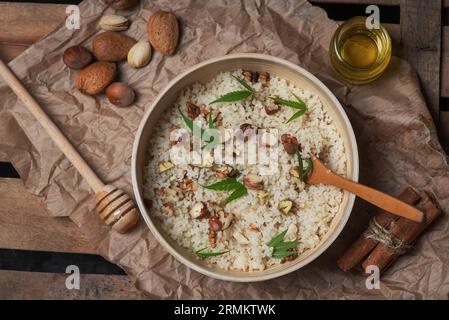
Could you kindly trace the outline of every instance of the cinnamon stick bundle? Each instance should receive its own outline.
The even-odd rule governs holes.
[[[410,244],[441,214],[441,210],[429,195],[425,192],[420,193],[421,200],[418,204],[417,207],[423,211],[425,215],[425,221],[418,223],[412,221],[404,218],[400,218],[394,222],[390,230],[389,230],[391,234],[399,239],[405,244]],[[397,251],[386,246],[385,244],[379,243],[362,264],[363,269],[366,270],[367,266],[376,264],[381,272],[386,270],[399,255]]]
[[[350,270],[363,261],[364,258],[375,248],[378,243],[377,241],[366,237],[364,232],[346,251],[343,255],[337,262],[339,268],[345,272]],[[378,209],[378,213],[375,217],[378,224],[384,228],[390,229],[392,223],[399,219],[398,217],[387,212],[381,209]],[[420,200],[419,196],[412,188],[408,187],[397,197],[401,200],[412,205],[416,204]]]

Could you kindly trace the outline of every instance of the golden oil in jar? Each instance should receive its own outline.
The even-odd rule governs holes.
[[[337,29],[331,41],[330,48],[330,57],[332,65],[338,74],[339,74],[348,82],[354,84],[362,84],[370,82],[378,78],[383,72],[389,64],[391,57],[391,39],[386,29],[379,24],[379,28],[375,29],[368,29],[365,24],[367,17],[354,17],[343,24]]]

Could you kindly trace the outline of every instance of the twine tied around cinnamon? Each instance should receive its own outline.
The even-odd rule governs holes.
[[[364,234],[365,238],[374,240],[379,242],[383,244],[391,250],[394,254],[401,255],[413,247],[405,242],[394,235],[388,230],[378,223],[374,216],[370,221],[367,229]]]

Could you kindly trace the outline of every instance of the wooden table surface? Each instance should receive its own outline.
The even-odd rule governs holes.
[[[131,299],[146,298],[133,285],[120,269],[95,255],[95,251],[77,227],[67,218],[52,218],[48,216],[38,198],[28,193],[25,189],[22,182],[6,159],[0,159],[0,177],[0,260],[0,299],[15,298],[51,298],[68,299],[72,298]],[[324,8],[332,19],[345,20],[355,15],[363,15],[367,4],[380,4],[381,20],[391,34],[394,45],[394,54],[407,59],[417,70],[429,107],[439,130],[441,142],[447,146],[449,141],[449,33],[446,14],[449,10],[449,0],[422,1],[418,0],[319,0],[311,2]],[[1,2],[0,7],[0,57],[5,61],[10,61],[38,40],[61,25],[65,21],[67,4],[46,4]],[[80,290],[67,290],[64,284],[66,278],[65,269],[70,263],[80,266],[82,286]]]

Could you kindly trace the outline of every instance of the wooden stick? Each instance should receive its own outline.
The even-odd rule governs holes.
[[[31,95],[7,66],[0,59],[0,74],[6,82],[46,131],[55,143],[88,183],[95,192],[96,211],[104,221],[116,231],[123,233],[131,229],[139,221],[139,214],[132,199],[122,191],[111,185],[106,185],[102,182],[69,141],[44,111],[37,102]]]
[[[399,219],[395,222],[390,230],[391,234],[395,236],[406,244],[411,244],[441,213],[440,208],[426,192],[420,193],[421,199],[417,206],[421,208],[425,213],[425,221],[418,223],[402,218]],[[376,247],[362,264],[364,271],[370,265],[375,265],[379,267],[380,271],[384,271],[399,255],[382,243],[379,243]]]
[[[54,142],[75,167],[95,192],[99,192],[104,188],[104,184],[97,176],[77,151],[44,111],[36,101],[6,65],[0,59],[0,74],[9,86],[10,87],[47,132]]]
[[[338,267],[345,273],[357,265],[375,248],[378,243],[376,240],[370,239],[365,237],[365,233],[363,233],[346,251],[343,255],[337,262]],[[388,229],[392,223],[398,219],[398,217],[393,215],[382,209],[378,209],[378,213],[375,217],[377,223],[383,227]],[[407,187],[399,196],[398,198],[406,203],[413,205],[419,201],[420,197],[411,187]]]

